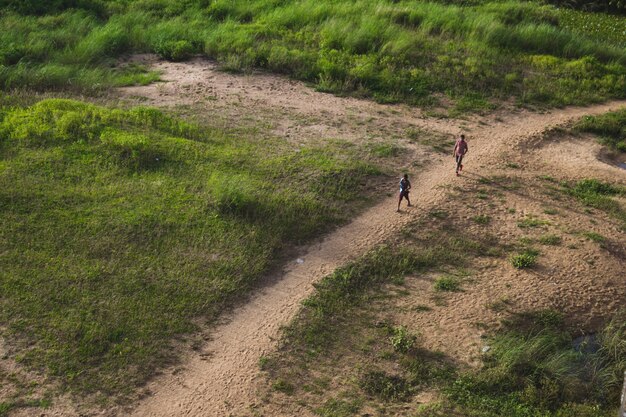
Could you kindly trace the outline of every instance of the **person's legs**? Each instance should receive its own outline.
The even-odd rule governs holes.
[[[461,155],[457,155],[456,158],[456,164],[457,162],[456,169],[456,170],[457,175],[460,169],[461,169],[463,156]]]
[[[403,193],[401,192],[400,191],[399,197],[397,211],[400,211],[400,205],[403,197]]]

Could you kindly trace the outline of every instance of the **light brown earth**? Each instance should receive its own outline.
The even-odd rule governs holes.
[[[313,284],[339,266],[362,255],[391,237],[406,225],[445,203],[451,184],[463,188],[478,176],[489,176],[508,161],[528,162],[528,174],[563,172],[561,176],[574,177],[594,176],[626,181],[626,172],[596,161],[597,146],[583,138],[574,144],[572,156],[564,159],[560,143],[547,145],[537,154],[525,144],[538,142],[542,132],[589,114],[599,114],[624,106],[625,102],[613,102],[585,108],[568,108],[539,113],[509,108],[484,117],[474,116],[466,120],[427,117],[422,111],[402,105],[382,105],[352,98],[343,98],[316,92],[299,82],[268,74],[233,75],[219,71],[214,63],[199,58],[185,64],[156,61],[151,55],[136,58],[163,72],[164,83],[120,89],[121,102],[172,108],[229,128],[259,128],[259,141],[267,134],[287,137],[296,145],[306,142],[322,143],[329,138],[340,138],[359,144],[395,142],[407,150],[402,162],[394,169],[410,171],[413,184],[412,196],[415,206],[396,214],[395,182],[389,185],[391,197],[380,197],[379,202],[348,224],[301,251],[268,286],[256,291],[247,303],[226,314],[211,332],[212,338],[197,351],[181,352],[183,366],[165,371],[148,384],[141,399],[128,407],[105,410],[103,414],[125,416],[231,416],[251,415],[258,409],[268,416],[310,415],[308,410],[293,404],[285,408],[260,403],[259,396],[267,384],[259,369],[259,359],[275,349],[281,330],[295,315],[301,303],[313,290]],[[449,349],[471,362],[477,339],[472,322],[482,319],[480,307],[488,300],[509,295],[518,303],[541,303],[539,291],[525,291],[534,286],[530,276],[519,273],[520,287],[503,289],[491,285],[482,289],[480,298],[468,299],[463,292],[448,302],[456,307],[432,316],[428,322],[421,318],[422,332],[433,335],[425,344]],[[458,179],[454,175],[452,157],[431,150],[432,140],[449,140],[461,132],[468,134],[470,150],[466,162],[466,174]],[[572,265],[571,270],[564,270],[554,282],[555,294],[573,290],[562,280],[577,275],[590,291],[579,300],[594,314],[600,314],[612,306],[593,304],[594,284],[587,270]],[[518,214],[541,212],[542,201],[535,201],[531,207],[522,199],[510,201]],[[14,415],[79,415],[65,409],[36,410],[23,409]],[[559,264],[566,253],[556,253],[553,259],[546,260],[546,269]],[[613,233],[611,224],[601,226],[601,232]],[[615,273],[598,268],[593,274]],[[609,265],[605,268],[620,268],[624,265]]]

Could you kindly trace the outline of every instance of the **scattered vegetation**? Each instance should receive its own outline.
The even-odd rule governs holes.
[[[11,338],[13,357],[30,369],[43,370],[74,392],[99,392],[106,396],[128,392],[174,355],[170,344],[175,336],[180,339],[195,330],[194,317],[211,317],[236,296],[247,290],[287,246],[302,242],[341,222],[352,209],[345,203],[358,201],[362,182],[379,172],[345,147],[303,148],[297,153],[275,138],[271,147],[247,137],[232,137],[219,130],[190,124],[149,108],[115,110],[71,100],[44,100],[28,107],[5,107],[0,110],[0,232],[0,260],[2,300],[0,315],[4,335]],[[411,261],[429,263],[427,256]]]
[[[271,0],[188,0],[174,3],[157,0],[61,0],[52,2],[3,0],[4,8],[0,17],[0,84],[3,88],[74,89],[93,92],[118,84],[140,82],[115,64],[116,58],[135,52],[154,52],[168,60],[184,60],[197,53],[219,60],[225,69],[235,71],[263,68],[314,83],[319,90],[374,98],[381,102],[405,102],[426,105],[435,103],[442,94],[454,103],[451,109],[453,114],[491,109],[494,101],[514,97],[522,104],[578,104],[624,96],[626,81],[626,53],[620,40],[621,20],[583,12],[573,12],[536,2],[500,1],[445,2],[393,1],[316,2],[312,0],[282,3]]]

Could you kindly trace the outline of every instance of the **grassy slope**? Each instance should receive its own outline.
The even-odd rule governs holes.
[[[373,97],[380,101],[401,101],[424,104],[431,103],[442,93],[452,99],[460,110],[490,108],[488,100],[515,97],[522,103],[542,103],[552,105],[593,102],[613,97],[623,97],[626,90],[626,53],[623,41],[624,19],[561,10],[528,2],[474,2],[472,6],[413,1],[360,0],[355,2],[254,0],[232,0],[170,2],[146,1],[107,2],[106,12],[67,11],[54,16],[32,17],[5,12],[0,18],[0,85],[10,87],[99,89],[111,84],[147,82],[155,76],[140,68],[112,69],[108,66],[114,58],[130,52],[153,51],[169,59],[182,60],[197,52],[220,60],[226,69],[239,70],[260,67],[314,83],[322,90]]]
[[[380,174],[349,146],[338,142],[323,149],[305,148],[295,151],[276,138],[259,143],[252,137],[232,137],[220,131],[187,124],[149,108],[114,110],[69,100],[44,100],[28,108],[4,107],[0,115],[0,273],[0,321],[10,339],[20,341],[13,348],[19,362],[59,377],[65,386],[78,392],[125,393],[143,380],[171,354],[171,338],[193,331],[195,316],[210,317],[236,295],[244,292],[274,261],[281,250],[324,232],[354,211],[346,203],[364,201],[359,194],[368,177]]]

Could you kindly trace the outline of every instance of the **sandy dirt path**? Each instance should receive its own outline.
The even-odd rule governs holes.
[[[313,292],[313,284],[338,267],[362,255],[384,241],[420,215],[438,207],[445,197],[445,187],[452,184],[463,185],[463,177],[454,177],[452,158],[435,162],[413,177],[412,197],[415,207],[395,213],[396,197],[386,198],[351,222],[310,247],[300,257],[303,262],[291,261],[279,276],[270,280],[273,284],[254,293],[249,302],[229,314],[212,332],[212,339],[187,357],[182,371],[166,372],[148,384],[149,395],[133,407],[119,414],[136,416],[236,416],[252,414],[258,399],[258,384],[262,382],[259,370],[259,359],[275,348],[281,327],[293,319],[302,301]],[[125,94],[146,97],[151,105],[169,106],[180,103],[170,98],[192,89],[183,87],[189,83],[203,83],[204,87],[182,96],[183,102],[197,102],[197,96],[210,91],[222,99],[243,102],[240,108],[254,108],[262,103],[265,110],[293,112],[314,117],[327,114],[343,117],[347,108],[360,109],[362,117],[389,110],[389,106],[381,106],[370,102],[336,97],[311,91],[303,85],[280,77],[264,75],[257,81],[253,78],[219,73],[208,63],[195,61],[190,64],[158,64],[166,80],[177,80],[171,84],[126,89]],[[406,124],[415,124],[445,133],[470,131],[470,150],[466,162],[466,170],[488,175],[490,167],[506,161],[506,157],[521,143],[542,134],[546,129],[565,124],[584,115],[603,113],[624,106],[624,102],[614,102],[586,108],[566,108],[540,114],[523,111],[499,117],[485,124],[427,119],[401,107],[390,119],[400,119]],[[316,125],[317,134],[342,131],[327,121],[322,127]],[[303,132],[295,126],[285,126],[290,117],[276,122],[284,132]],[[358,137],[358,131],[348,131],[343,137]],[[381,121],[381,126],[395,121]],[[185,73],[183,80],[175,77]]]

